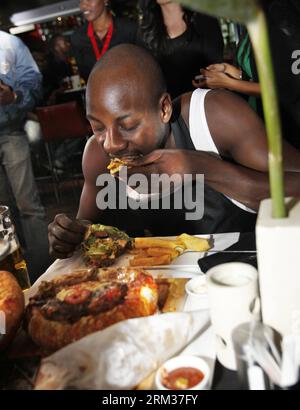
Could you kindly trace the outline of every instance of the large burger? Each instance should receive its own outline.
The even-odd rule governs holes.
[[[51,350],[56,350],[93,332],[101,330],[113,324],[126,319],[146,316],[154,314],[157,309],[158,295],[157,286],[153,278],[141,269],[119,268],[106,268],[108,269],[80,271],[71,274],[59,276],[49,282],[42,282],[35,296],[31,298],[26,310],[25,325],[28,332],[33,341],[38,345]]]

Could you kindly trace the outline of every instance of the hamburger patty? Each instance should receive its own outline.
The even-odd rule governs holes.
[[[118,283],[117,282],[107,283],[87,282],[84,286],[80,285],[77,285],[66,288],[57,293],[56,297],[46,300],[31,301],[31,306],[39,306],[44,317],[49,320],[73,323],[80,319],[81,317],[104,312],[111,310],[116,306],[122,303],[127,293],[128,288],[126,284]]]

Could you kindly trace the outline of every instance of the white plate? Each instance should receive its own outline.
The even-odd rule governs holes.
[[[164,265],[162,269],[149,269],[150,273],[156,275],[163,275],[168,277],[179,278],[191,278],[198,275],[202,273],[198,264],[198,260],[204,257],[205,252],[188,252],[174,259],[170,265]],[[240,233],[223,233],[225,234],[201,235],[195,235],[195,236],[212,240],[213,246],[210,250],[211,253],[215,249],[219,250],[223,250],[229,247],[235,243],[239,240]],[[129,266],[129,261],[134,255],[122,255],[113,266]],[[159,237],[165,239],[177,239],[173,235],[172,237]],[[172,270],[172,266],[176,266],[176,270]]]
[[[161,270],[157,269],[156,271],[151,270],[151,274],[155,275],[162,275],[166,277],[179,278],[191,278],[202,273],[197,262],[199,258],[204,257],[204,252],[195,253],[187,253],[175,259],[169,266],[171,270]],[[59,260],[58,258],[47,270],[33,285],[26,293],[25,297],[26,301],[33,295],[34,295],[39,285],[42,280],[50,280],[58,275],[71,272],[75,270],[86,268],[84,264],[81,251],[77,251],[71,258]],[[215,249],[222,250],[227,248],[235,243],[239,240],[240,233],[223,233],[225,234],[203,235],[194,235],[203,238],[208,238],[212,237],[213,245],[211,252]],[[113,266],[129,266],[129,259],[134,255],[122,255]],[[172,270],[172,265],[182,266],[182,270],[180,269]],[[175,237],[160,237],[164,239],[175,239]]]

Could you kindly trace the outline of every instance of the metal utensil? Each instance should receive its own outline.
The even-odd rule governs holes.
[[[197,265],[156,265],[154,266],[140,266],[134,267],[134,268],[150,270],[175,270],[188,271],[186,270],[195,271],[200,271]]]
[[[258,252],[255,250],[223,250],[211,249],[213,250],[203,251],[198,251],[188,250],[183,252],[179,255],[177,256],[179,257],[187,253],[204,253],[202,254],[211,253],[218,253],[229,254],[233,254],[248,253],[255,254]]]
[[[10,243],[8,241],[0,240],[0,261],[4,259],[9,253],[10,249]]]

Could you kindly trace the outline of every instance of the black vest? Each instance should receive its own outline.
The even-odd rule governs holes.
[[[144,210],[125,210],[105,211],[103,223],[113,225],[125,230],[129,234],[133,236],[143,236],[146,230],[150,232],[153,236],[160,236],[177,235],[184,232],[191,234],[205,234],[235,232],[251,232],[255,230],[256,215],[245,211],[232,203],[228,198],[205,183],[204,186],[204,214],[202,219],[190,221],[185,218],[187,209],[172,209],[168,210],[162,209],[154,210],[150,209]],[[171,126],[175,140],[177,149],[195,150],[189,131],[180,113],[180,107],[175,102],[173,117],[171,122]],[[173,193],[170,199],[170,203],[173,204]]]

